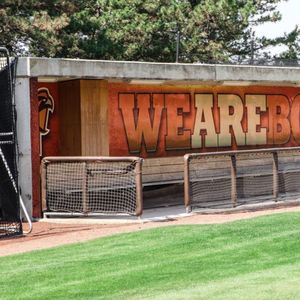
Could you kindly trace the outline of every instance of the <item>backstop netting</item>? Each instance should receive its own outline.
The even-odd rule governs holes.
[[[45,215],[58,214],[82,214],[86,215],[93,214],[126,214],[138,216],[142,214],[142,186],[141,173],[142,159],[134,157],[129,157],[125,158],[119,157],[47,157],[42,160],[42,190],[43,210]]]
[[[210,153],[190,154],[185,154],[185,176],[184,180],[185,190],[185,204],[187,208],[197,207],[198,208],[225,208],[234,207],[245,204],[260,203],[271,201],[285,200],[292,197],[300,197],[300,148],[296,147],[294,148],[281,148],[254,150],[232,151]]]
[[[13,94],[13,89],[15,76],[16,60],[10,60],[6,49],[1,48],[0,51],[0,237],[22,234],[22,225],[20,217],[19,196],[17,186],[17,177],[16,152],[16,127],[15,110]]]

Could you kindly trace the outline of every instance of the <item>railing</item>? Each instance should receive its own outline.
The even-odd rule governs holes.
[[[278,148],[253,150],[229,151],[208,153],[186,154],[184,157],[184,200],[187,211],[193,207],[214,208],[235,207],[239,205],[257,202],[262,202],[271,200],[276,201],[300,195],[300,160],[300,147],[295,147],[291,148]]]
[[[59,214],[83,215],[102,214],[126,214],[140,216],[143,210],[142,180],[141,176],[142,163],[142,159],[137,157],[47,157],[42,160],[41,170],[42,186],[42,206],[44,215]]]

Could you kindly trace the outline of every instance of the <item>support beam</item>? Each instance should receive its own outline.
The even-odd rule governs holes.
[[[17,134],[19,150],[19,159],[18,164],[19,172],[18,183],[20,187],[20,191],[26,208],[30,216],[32,216],[32,198],[33,200],[32,191],[32,164],[31,141],[31,119],[30,96],[30,78],[17,78],[15,88],[15,96],[17,115]]]

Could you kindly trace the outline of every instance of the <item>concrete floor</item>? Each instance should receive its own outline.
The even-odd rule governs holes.
[[[86,216],[58,214],[49,216],[50,217],[41,219],[40,221],[45,222],[77,224],[123,224],[136,223],[157,222],[170,221],[175,219],[188,217],[197,214],[230,214],[240,212],[254,211],[286,207],[299,206],[300,204],[300,198],[281,201],[270,201],[262,203],[247,204],[232,208],[210,209],[200,209],[194,208],[191,213],[186,213],[186,209],[183,205],[171,206],[148,209],[144,209],[142,217],[140,217],[125,215],[92,215]]]

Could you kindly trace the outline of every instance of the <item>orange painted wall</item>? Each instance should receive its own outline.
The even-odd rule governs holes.
[[[289,146],[298,146],[300,142],[300,123],[299,119],[300,97],[300,88],[286,87],[264,87],[254,86],[246,87],[212,86],[175,86],[137,85],[110,83],[108,87],[108,119],[109,133],[108,138],[109,154],[114,156],[137,155],[144,157],[157,157],[181,155],[190,152],[204,152],[235,149],[244,149]],[[229,104],[236,96],[242,104],[243,116],[241,123],[241,129],[245,135],[246,140],[244,144],[235,139],[237,134],[232,128],[234,139],[233,137],[230,145],[224,146],[226,138],[220,136],[221,126],[225,116],[220,117],[220,94],[224,98],[228,97]],[[223,142],[213,146],[207,146],[209,134],[203,130],[199,133],[202,137],[202,143],[199,148],[193,137],[198,117],[195,97],[212,97],[213,105],[212,113],[214,128],[219,137]],[[38,88],[47,87],[53,98],[55,105],[54,111],[50,114],[48,126],[50,133],[43,137],[43,156],[54,155],[59,155],[61,141],[59,129],[59,100],[58,85],[54,83],[38,83]],[[246,98],[252,95],[259,95],[265,97],[268,109],[256,112],[261,124],[257,126],[257,131],[266,131],[266,142],[262,144],[249,144],[249,138],[246,134],[249,130],[249,124],[255,122],[249,119],[249,113],[246,104]],[[208,121],[204,114],[201,121]],[[232,112],[230,107],[227,118]],[[149,103],[153,104],[149,111]]]
[[[36,78],[31,78],[30,83],[30,92],[31,114],[31,132],[32,154],[32,187],[33,195],[32,193],[33,201],[33,217],[41,217],[40,185],[40,162],[41,158],[40,155],[39,112],[38,89],[44,87],[48,89],[53,98],[55,105],[58,103],[58,91],[56,83],[39,83]],[[49,116],[48,128],[50,129],[49,134],[43,137],[43,151],[42,156],[50,156],[59,154],[59,120],[57,110],[54,110],[54,113]]]
[[[109,84],[109,143],[110,155],[118,156],[127,155],[138,155],[144,157],[157,157],[181,155],[190,152],[203,152],[224,150],[290,146],[300,146],[300,93],[300,88],[286,87],[264,87],[258,86],[240,87],[218,86],[167,86],[119,84]],[[213,147],[202,146],[197,148],[191,146],[197,144],[192,141],[194,130],[197,121],[197,110],[195,106],[195,96],[200,94],[201,97],[212,94],[213,104],[212,113],[215,130],[220,142]],[[238,113],[239,107],[241,116],[239,140],[237,132],[232,135],[230,146],[221,146],[226,144],[226,136],[222,135],[227,125],[223,121],[234,120],[230,116]],[[246,107],[246,99],[251,100],[253,96],[257,99],[264,99],[267,106],[265,110],[254,107],[250,115],[250,106]],[[251,143],[250,126],[254,131],[265,133],[265,142],[259,144]],[[235,99],[242,104],[233,108],[228,106],[222,112],[220,108],[221,99],[225,103],[229,103]],[[253,125],[253,121],[249,119],[249,115],[259,120],[259,124]],[[207,116],[202,115],[201,121],[206,121]],[[153,104],[149,110],[149,103]],[[230,133],[234,132],[231,126]],[[221,130],[222,123],[225,127]],[[201,132],[204,137],[205,132]]]

